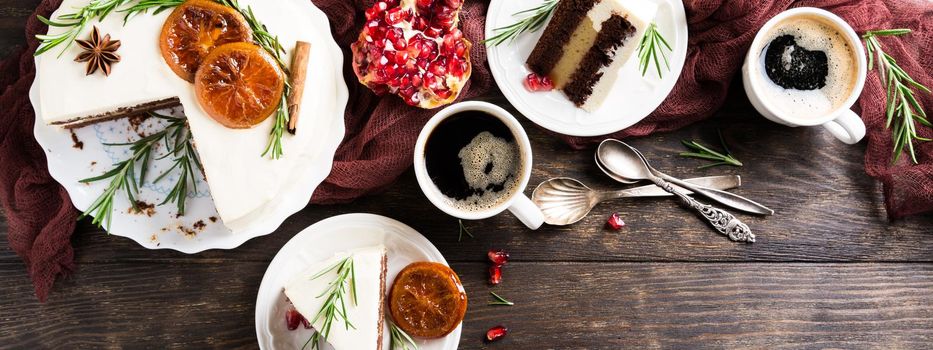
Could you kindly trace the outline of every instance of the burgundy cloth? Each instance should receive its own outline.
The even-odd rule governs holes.
[[[690,28],[690,45],[684,70],[672,94],[650,117],[613,137],[643,136],[655,132],[672,130],[709,117],[722,105],[734,76],[739,72],[743,56],[758,28],[768,19],[789,7],[812,6],[829,9],[847,20],[859,31],[877,28],[907,27],[916,31],[907,37],[882,40],[888,51],[921,83],[933,86],[930,75],[933,70],[933,30],[927,21],[933,14],[933,5],[916,0],[861,1],[823,0],[793,2],[789,0],[691,1],[685,2]],[[8,238],[12,249],[24,259],[40,300],[45,300],[56,277],[70,272],[74,267],[70,237],[74,229],[77,213],[64,190],[48,176],[44,155],[32,136],[34,115],[27,93],[35,72],[31,55],[37,45],[33,35],[46,30],[32,15],[27,25],[28,48],[0,62],[0,196],[9,226]],[[344,72],[350,91],[350,101],[346,114],[347,134],[337,153],[333,171],[313,196],[313,203],[344,202],[386,187],[411,165],[413,145],[421,127],[433,113],[408,107],[394,96],[376,97],[358,83],[346,63]],[[887,209],[892,218],[933,210],[933,143],[921,144],[918,149],[919,165],[910,165],[904,158],[896,165],[890,165],[891,133],[884,129],[881,86],[874,73],[870,73],[863,96],[858,105],[868,126],[866,171],[883,182]],[[350,62],[349,43],[355,40],[363,19],[363,11],[372,0],[311,0],[330,17],[335,38],[344,50],[345,60]],[[473,45],[473,77],[460,99],[486,95],[493,86],[482,45]],[[461,21],[466,37],[477,43],[482,35],[486,2],[471,0],[465,5]],[[61,0],[42,0],[36,14],[49,15]],[[600,139],[561,137],[574,147],[582,148]],[[933,106],[933,98],[925,94],[919,97],[925,107]],[[929,128],[921,128],[920,135],[933,136]]]

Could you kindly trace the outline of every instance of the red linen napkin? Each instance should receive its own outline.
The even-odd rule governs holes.
[[[739,73],[743,56],[759,27],[770,18],[789,7],[806,6],[822,7],[836,13],[848,21],[859,31],[878,28],[911,28],[915,32],[907,37],[882,40],[886,48],[904,68],[923,84],[933,86],[930,75],[933,70],[933,29],[926,20],[933,15],[933,4],[914,0],[883,0],[739,1],[686,0],[685,4],[690,28],[690,45],[684,70],[673,92],[657,111],[643,121],[613,137],[643,136],[658,131],[672,130],[711,116],[722,104],[735,74]],[[37,45],[32,36],[47,29],[32,16],[27,25],[28,50],[0,62],[0,195],[9,225],[10,246],[24,259],[40,300],[45,300],[55,278],[73,269],[73,254],[69,238],[73,231],[76,214],[65,191],[48,176],[44,155],[32,136],[34,113],[26,95],[34,73],[31,54]],[[312,203],[344,202],[385,187],[411,165],[414,142],[422,126],[433,113],[408,107],[394,96],[376,97],[359,83],[346,63],[343,70],[350,90],[350,102],[346,114],[347,134],[335,157],[334,170],[315,193]],[[884,182],[886,205],[892,218],[933,210],[933,143],[922,144],[916,152],[921,165],[911,165],[904,159],[892,167],[890,131],[884,129],[882,89],[875,74],[871,72],[858,106],[868,126],[866,172]],[[468,0],[461,15],[465,36],[475,43],[472,53],[473,77],[462,98],[471,98],[487,94],[493,85],[486,63],[485,49],[477,43],[483,36],[486,2]],[[344,52],[346,62],[350,60],[349,43],[355,40],[363,21],[363,10],[372,4],[372,0],[312,0],[329,16],[334,35]],[[49,15],[61,0],[43,0],[35,13]],[[574,147],[583,147],[601,139],[560,137]],[[926,107],[933,106],[933,98],[922,94],[919,101]],[[931,130],[921,129],[921,136],[933,136]]]

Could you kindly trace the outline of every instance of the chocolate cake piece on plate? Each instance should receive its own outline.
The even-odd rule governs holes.
[[[553,81],[556,88],[562,91],[575,105],[589,111],[598,109],[616,82],[619,71],[636,50],[640,40],[658,8],[654,3],[637,0],[561,0],[549,23],[526,63],[535,74],[548,77]]]

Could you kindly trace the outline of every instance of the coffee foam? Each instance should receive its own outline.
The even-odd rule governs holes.
[[[474,211],[480,211],[492,209],[511,198],[518,186],[522,159],[516,142],[497,137],[488,131],[484,131],[475,136],[470,143],[463,147],[458,153],[463,171],[464,177],[471,188],[478,190],[482,190],[482,194],[475,194],[460,200],[447,197],[444,198],[453,206],[461,210]],[[500,185],[504,188],[498,191],[489,190],[490,187]]]
[[[854,88],[857,76],[857,62],[854,51],[845,36],[833,25],[822,19],[809,16],[801,16],[788,19],[778,23],[770,30],[759,48],[757,71],[751,78],[753,83],[757,84],[765,100],[772,101],[771,105],[782,114],[801,119],[817,118],[837,109],[846,102]],[[828,73],[825,87],[814,90],[800,90],[783,88],[772,81],[765,72],[765,53],[773,39],[785,35],[793,35],[798,46],[811,51],[824,51],[828,59]]]

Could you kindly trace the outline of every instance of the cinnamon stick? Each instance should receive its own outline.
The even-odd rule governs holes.
[[[306,80],[307,76],[307,68],[310,52],[311,44],[303,41],[297,41],[291,64],[290,71],[291,92],[288,97],[287,103],[290,117],[287,130],[292,134],[296,134],[298,120],[300,115],[300,106]]]

